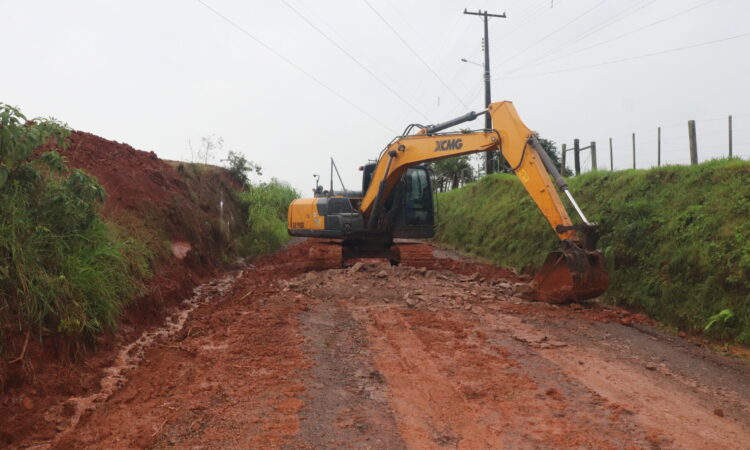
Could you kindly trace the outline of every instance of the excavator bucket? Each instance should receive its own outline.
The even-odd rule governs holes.
[[[561,241],[561,251],[551,252],[533,280],[531,296],[535,299],[549,303],[560,303],[590,299],[600,295],[607,289],[609,282],[609,277],[605,266],[603,254],[597,250],[586,250],[569,241]]]

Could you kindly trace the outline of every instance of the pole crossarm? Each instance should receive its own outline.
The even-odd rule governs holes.
[[[465,7],[464,14],[491,17],[506,18],[506,14],[505,13],[498,15],[500,14],[493,14],[486,12],[488,11],[481,12],[483,11],[479,10],[476,12],[469,12]]]

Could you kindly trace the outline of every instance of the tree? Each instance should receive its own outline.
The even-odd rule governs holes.
[[[228,170],[235,179],[244,186],[249,185],[250,181],[248,174],[253,172],[257,175],[262,175],[262,170],[261,166],[249,160],[242,154],[237,152],[229,151],[226,159],[221,160],[228,163]]]
[[[559,170],[561,162],[560,160],[561,156],[558,152],[556,143],[553,140],[549,139],[542,138],[537,135],[540,144],[552,161],[555,166]],[[567,177],[572,176],[573,172],[566,167],[561,174],[562,176]]]
[[[196,155],[199,163],[208,164],[214,160],[216,156],[223,148],[224,141],[222,137],[218,137],[214,135],[210,135],[201,137],[201,147],[194,153],[192,144],[189,138],[189,145],[191,153],[191,160]]]
[[[444,192],[450,189],[455,189],[465,184],[474,180],[474,172],[469,160],[469,156],[460,156],[456,157],[443,159],[431,163],[433,175],[433,179],[439,192]]]

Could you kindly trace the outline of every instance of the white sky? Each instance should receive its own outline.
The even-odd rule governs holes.
[[[750,93],[748,89],[750,36],[613,64],[604,63],[750,33],[750,2],[743,0],[555,0],[551,9],[551,0],[367,0],[460,98],[460,102],[362,0],[285,0],[416,108],[416,112],[293,12],[283,1],[202,0],[373,117],[366,115],[316,83],[195,0],[75,0],[0,0],[0,101],[20,107],[27,116],[53,116],[79,129],[155,152],[164,159],[191,160],[188,143],[208,134],[224,137],[225,150],[240,151],[264,168],[264,180],[273,176],[288,181],[306,196],[313,185],[313,172],[328,178],[328,157],[334,157],[349,189],[360,185],[358,166],[376,155],[393,136],[411,122],[440,122],[483,107],[482,68],[459,61],[462,57],[481,63],[482,19],[461,14],[465,7],[507,14],[508,18],[490,20],[490,41],[493,76],[493,100],[513,100],[527,126],[560,143],[576,138],[599,143],[599,166],[609,166],[607,137],[614,138],[616,169],[631,165],[630,132],[637,132],[639,168],[656,164],[656,126],[663,126],[663,161],[687,162],[687,119],[697,120],[700,160],[726,154],[726,115],[734,114],[735,154],[750,158]],[[631,34],[587,50],[578,51],[625,34]]]

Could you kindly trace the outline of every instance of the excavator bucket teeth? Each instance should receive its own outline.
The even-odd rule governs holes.
[[[609,282],[609,277],[605,267],[603,255],[600,251],[584,250],[574,244],[570,244],[563,247],[562,251],[551,252],[533,280],[531,296],[537,300],[552,303],[560,303],[583,300],[597,297],[607,289]]]

